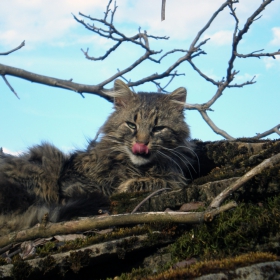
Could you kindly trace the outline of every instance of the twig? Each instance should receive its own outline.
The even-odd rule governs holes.
[[[280,55],[280,51],[276,51],[278,52],[268,53],[257,53],[253,52],[249,54],[240,54],[236,52],[235,53],[236,56],[241,58],[256,57],[254,58],[267,57],[273,57],[275,60],[275,56]]]
[[[135,207],[131,213],[132,214],[134,214],[144,203],[156,194],[163,191],[167,190],[171,190],[171,188],[163,188],[158,190],[157,190],[152,193],[148,196],[141,202]]]
[[[11,53],[16,51],[20,49],[24,46],[25,46],[25,41],[23,41],[19,46],[11,50],[6,52],[0,53],[0,55],[9,55]]]
[[[5,246],[13,242],[21,242],[27,240],[52,236],[59,234],[68,234],[76,232],[83,232],[95,228],[104,228],[114,226],[127,225],[143,223],[149,223],[162,222],[194,224],[209,220],[209,215],[213,217],[236,206],[236,202],[231,202],[225,205],[224,205],[217,209],[209,210],[202,212],[151,212],[143,213],[125,214],[106,216],[101,216],[86,218],[79,220],[58,223],[52,224],[48,224],[44,227],[37,225],[32,228],[17,232],[4,236],[0,237],[0,247]]]
[[[3,79],[10,89],[15,95],[18,99],[20,99],[16,92],[15,91],[6,78],[5,75],[1,75]]]
[[[103,60],[108,57],[111,53],[112,52],[114,51],[120,46],[121,42],[119,42],[116,44],[111,48],[102,56],[96,58],[94,57],[89,56],[88,53],[89,49],[86,50],[88,51],[84,51],[82,48],[81,50],[84,54],[87,59],[96,61],[101,60]]]
[[[280,153],[279,153],[265,160],[260,164],[255,167],[245,174],[223,191],[215,198],[213,200],[210,205],[211,208],[216,208],[220,206],[223,201],[227,198],[235,191],[241,187],[245,183],[253,177],[260,173],[265,169],[272,167],[273,167],[277,164],[280,163]]]
[[[220,135],[229,140],[235,140],[235,138],[234,138],[228,134],[228,133],[223,130],[218,128],[209,117],[206,112],[207,111],[199,111],[202,117],[209,126],[211,127],[214,132]]]
[[[219,13],[223,11],[225,7],[227,7],[229,1],[226,1],[226,2],[222,4],[218,10],[214,13],[210,19],[206,24],[198,33],[193,41],[190,46],[190,51],[194,49],[196,44],[200,38],[203,33],[208,29],[214,20],[218,15]]]
[[[172,50],[167,52],[163,55],[157,60],[155,60],[155,62],[160,63],[162,59],[169,55],[170,54],[177,52],[183,52],[187,53],[188,51],[189,50],[179,49],[174,49]]]
[[[106,21],[108,14],[110,10],[110,8],[109,8],[112,2],[112,0],[109,0],[108,4],[106,8],[106,10],[104,14],[105,14],[104,17],[105,22]]]
[[[166,0],[162,0],[161,16],[161,21],[164,21],[165,19],[165,14]]]
[[[107,100],[108,101],[113,102],[112,98],[106,95],[106,91],[112,91],[108,89],[104,89],[102,86],[96,85],[88,85],[75,83],[71,81],[59,79],[30,72],[22,69],[0,64],[0,75],[4,76],[8,75],[21,78],[30,81],[54,87],[57,87],[69,90],[74,91],[80,94],[83,93],[90,93],[95,94]]]
[[[280,124],[277,125],[271,129],[267,131],[260,134],[259,133],[254,137],[251,138],[255,139],[260,139],[274,133],[277,133],[280,137],[280,130],[279,132],[280,126]]]
[[[219,82],[216,82],[216,81],[212,79],[208,76],[200,71],[192,61],[190,58],[188,61],[196,72],[207,81],[212,83],[213,85],[218,86],[222,83]]]
[[[230,83],[233,79],[232,71],[234,66],[234,62],[237,56],[236,55],[237,51],[237,47],[239,43],[242,39],[244,34],[247,33],[250,27],[258,15],[264,10],[266,6],[270,4],[273,0],[264,0],[257,10],[248,18],[243,28],[239,30],[238,26],[239,22],[237,17],[231,3],[228,5],[234,18],[236,22],[235,29],[233,37],[232,50],[232,54],[228,64],[229,64],[227,71],[227,73],[226,80]]]

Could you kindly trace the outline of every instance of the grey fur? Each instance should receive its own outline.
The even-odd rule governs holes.
[[[2,226],[0,234],[17,229],[31,226],[40,221],[47,212],[50,220],[54,222],[71,218],[77,215],[95,215],[98,209],[110,205],[107,197],[114,193],[130,191],[148,191],[165,187],[182,188],[186,186],[189,173],[189,154],[191,147],[188,141],[189,135],[189,129],[184,120],[183,107],[186,97],[186,90],[182,87],[170,94],[150,93],[134,93],[122,82],[116,79],[115,91],[110,94],[115,98],[115,110],[100,130],[103,136],[100,142],[91,142],[85,151],[77,151],[70,155],[66,155],[50,144],[46,143],[32,147],[27,153],[17,157],[0,153],[0,222]],[[142,143],[149,153],[134,153],[132,148],[135,143]]]

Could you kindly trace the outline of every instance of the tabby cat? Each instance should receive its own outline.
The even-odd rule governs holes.
[[[98,209],[108,206],[109,202],[108,197],[113,193],[125,192],[146,191],[167,187],[172,188],[182,188],[186,186],[189,166],[189,154],[191,146],[188,140],[189,136],[189,128],[185,122],[183,113],[186,96],[186,88],[179,88],[170,94],[154,93],[133,93],[127,85],[119,80],[115,80],[114,91],[110,94],[114,99],[115,110],[101,128],[102,137],[99,142],[92,141],[86,151],[77,151],[70,155],[66,155],[52,145],[45,143],[30,148],[28,152],[18,156],[8,155],[0,152],[0,228],[0,234],[20,228],[31,226],[41,221],[44,214],[48,213],[50,221],[54,222],[71,219],[75,216],[85,216],[97,214]]]

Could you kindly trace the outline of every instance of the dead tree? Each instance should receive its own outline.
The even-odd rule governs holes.
[[[143,49],[143,55],[126,68],[122,70],[118,70],[115,74],[96,85],[88,85],[71,82],[73,80],[64,80],[36,74],[21,69],[0,64],[0,74],[13,93],[18,97],[17,94],[6,78],[8,76],[13,76],[33,82],[74,91],[82,95],[85,93],[95,94],[108,100],[112,101],[110,97],[106,94],[110,89],[105,87],[111,82],[117,78],[122,78],[127,81],[129,87],[135,87],[148,82],[155,84],[160,91],[165,91],[166,86],[176,77],[185,74],[181,73],[177,73],[178,66],[184,63],[189,63],[196,72],[205,80],[216,87],[216,91],[210,100],[202,104],[185,104],[186,110],[197,110],[205,121],[211,128],[216,133],[228,140],[236,139],[230,135],[225,131],[217,127],[207,114],[207,111],[212,111],[211,107],[224,92],[227,88],[238,88],[254,84],[254,78],[243,83],[235,83],[235,77],[240,72],[234,69],[234,64],[236,60],[240,58],[244,59],[268,57],[274,57],[280,54],[280,51],[266,53],[262,50],[253,51],[247,54],[239,54],[238,47],[241,41],[246,34],[253,23],[261,18],[261,14],[267,6],[273,2],[273,0],[264,0],[248,19],[243,27],[239,27],[239,21],[235,6],[238,4],[238,0],[226,0],[216,11],[197,34],[188,49],[174,49],[162,54],[162,51],[156,51],[152,49],[150,41],[154,40],[168,40],[168,37],[164,37],[149,35],[147,31],[138,30],[134,36],[128,36],[121,32],[114,24],[114,17],[118,7],[110,0],[107,6],[104,14],[104,18],[100,19],[79,13],[80,18],[74,15],[74,19],[88,30],[113,41],[114,45],[109,49],[101,57],[94,57],[89,54],[89,49],[82,51],[87,59],[95,61],[106,59],[111,53],[115,51],[125,42],[131,43]],[[209,39],[201,39],[218,15],[226,9],[228,9],[235,22],[235,26],[233,32],[231,50],[228,65],[224,77],[220,80],[214,80],[197,67],[195,63],[195,58],[206,54],[202,47],[207,43]],[[126,75],[132,71],[143,62],[148,60],[158,64],[165,58],[174,53],[183,53],[183,55],[172,64],[162,71],[145,77],[141,77],[137,80],[131,81],[126,78]],[[280,135],[280,123],[274,127],[252,138],[259,139],[267,136],[273,133]],[[24,46],[24,41],[20,46],[14,49],[0,54],[1,55],[7,55],[19,49]],[[162,86],[160,80],[170,77],[170,80],[167,85]]]

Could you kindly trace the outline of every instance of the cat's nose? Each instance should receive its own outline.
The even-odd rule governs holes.
[[[148,139],[144,139],[138,140],[137,138],[136,143],[137,143],[141,144],[142,146],[142,144],[147,146],[149,144],[149,140]]]
[[[149,135],[146,130],[145,132],[144,129],[140,127],[138,132],[135,138],[136,143],[143,144],[147,146],[149,143]]]

